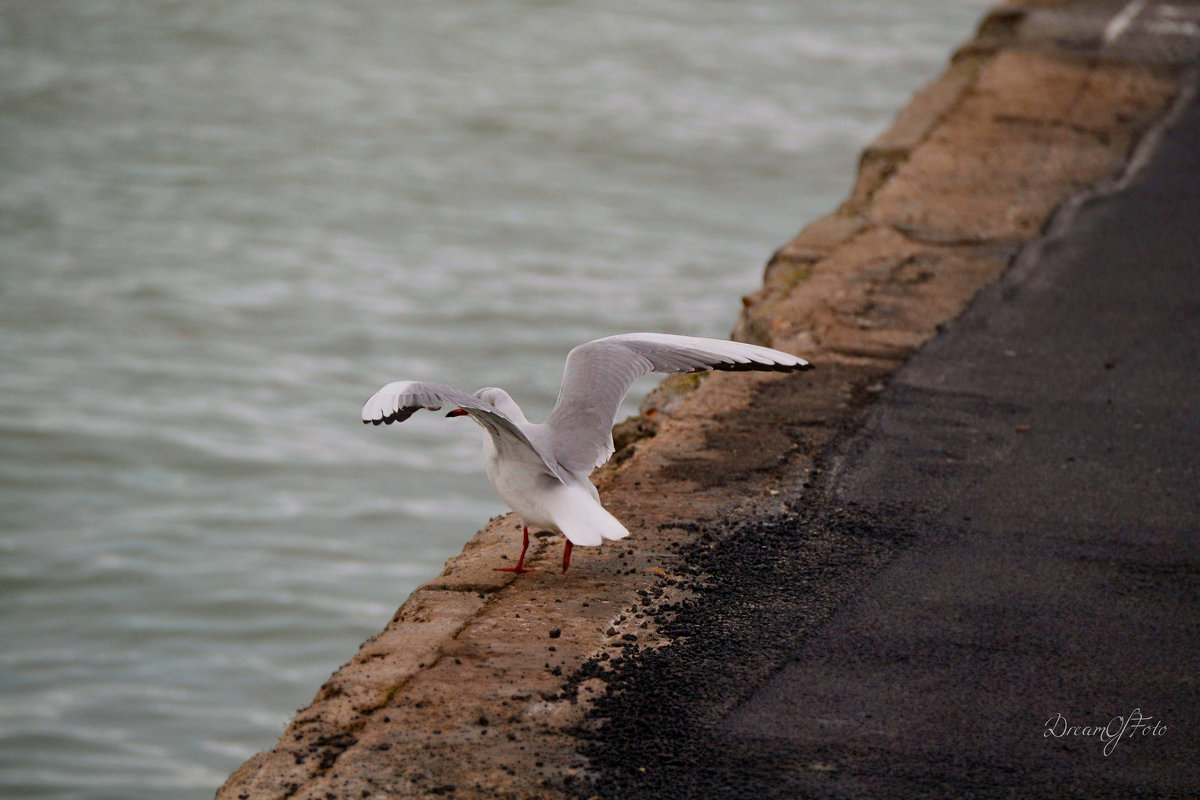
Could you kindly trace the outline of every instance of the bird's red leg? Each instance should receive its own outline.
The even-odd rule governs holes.
[[[529,536],[527,526],[523,526],[523,544],[521,553],[517,565],[513,567],[494,568],[495,571],[503,571],[512,572],[520,574],[535,571],[524,567],[524,558],[529,545]]]
[[[563,564],[563,574],[567,572],[573,546],[570,540],[567,540],[564,547]]]

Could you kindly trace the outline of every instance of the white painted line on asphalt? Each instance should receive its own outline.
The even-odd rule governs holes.
[[[1145,26],[1147,32],[1157,35],[1170,35],[1194,37],[1200,36],[1200,24],[1188,21],[1163,20],[1149,23]]]
[[[1155,9],[1157,15],[1161,17],[1177,18],[1192,17],[1200,18],[1200,9],[1193,7],[1183,7],[1171,5],[1161,5]]]
[[[1109,45],[1122,35],[1145,5],[1148,0],[1133,0],[1110,20],[1104,31],[1104,44]]]

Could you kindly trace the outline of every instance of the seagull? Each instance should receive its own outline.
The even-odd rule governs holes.
[[[630,533],[602,504],[588,476],[614,453],[612,428],[620,404],[636,380],[649,373],[688,373],[715,370],[792,372],[812,368],[806,360],[778,350],[731,341],[657,333],[627,333],[599,339],[577,346],[569,352],[556,405],[544,423],[531,423],[511,396],[501,388],[485,387],[471,394],[445,385],[420,381],[395,381],[380,388],[362,407],[362,421],[376,425],[402,422],[421,409],[436,411],[449,406],[447,417],[466,416],[488,432],[482,445],[487,475],[502,500],[523,520],[523,545],[516,566],[495,569],[519,574],[532,571],[524,566],[530,527],[564,535],[563,573],[568,569],[573,545],[598,546],[605,540],[620,540]]]

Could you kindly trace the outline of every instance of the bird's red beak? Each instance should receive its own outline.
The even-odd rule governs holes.
[[[467,415],[468,413],[465,409],[461,408],[457,408],[447,413],[445,417],[455,417]]]

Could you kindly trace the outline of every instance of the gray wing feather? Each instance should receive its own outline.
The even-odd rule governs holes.
[[[551,433],[553,456],[558,463],[573,472],[585,474],[608,459],[613,449],[611,431],[620,403],[638,378],[651,372],[668,373],[697,372],[713,370],[768,370],[788,372],[812,368],[805,360],[777,350],[731,341],[651,333],[634,333],[608,337],[580,345],[569,353],[557,402],[545,426]]]
[[[532,443],[522,430],[507,416],[469,393],[441,384],[416,381],[398,381],[386,385],[369,398],[362,408],[362,423],[378,425],[405,421],[420,409],[436,411],[444,407],[463,408],[471,419],[486,429],[492,438],[497,450],[518,457],[535,458],[549,475],[563,482],[563,477],[553,459]]]

